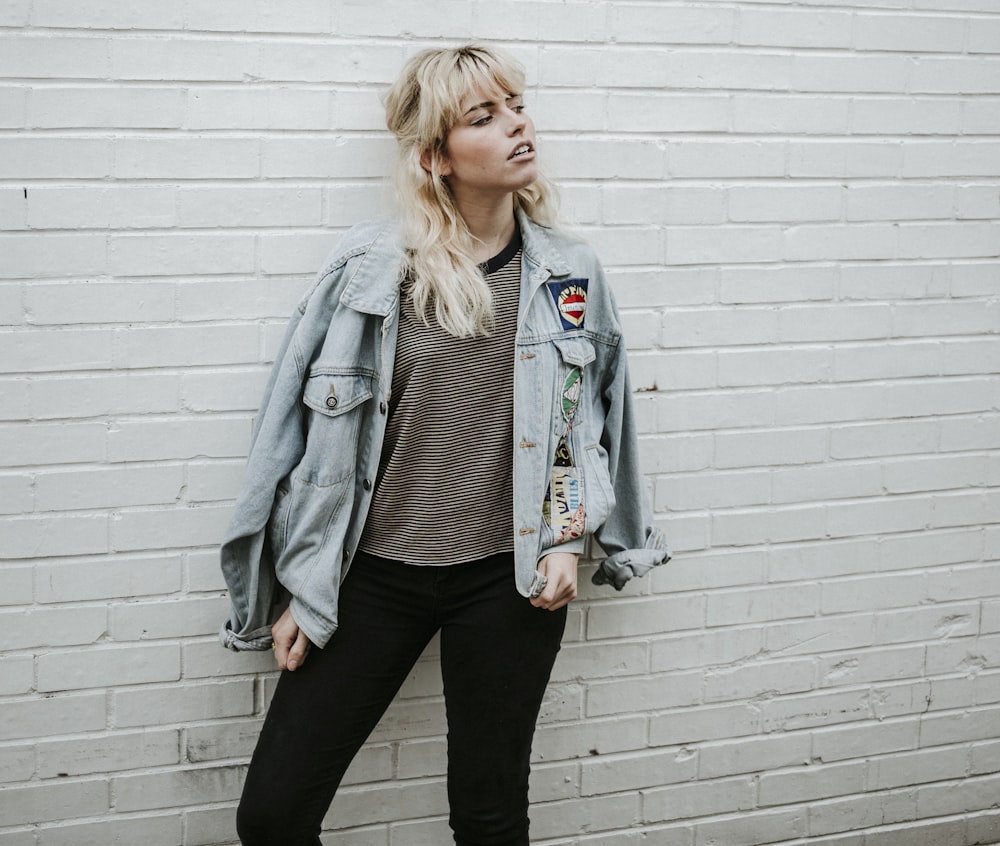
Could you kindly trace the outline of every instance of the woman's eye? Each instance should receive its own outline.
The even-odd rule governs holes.
[[[474,126],[479,126],[487,124],[493,117],[488,115],[476,120],[471,124]]]

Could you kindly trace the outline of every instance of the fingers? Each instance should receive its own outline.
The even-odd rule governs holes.
[[[539,595],[530,600],[533,606],[553,611],[557,610],[575,599],[577,595],[577,567],[578,555],[571,553],[552,553],[541,560],[538,568],[547,581],[545,588]]]
[[[288,670],[293,671],[304,662],[311,643],[305,634],[300,629],[294,643],[288,653],[287,666]]]
[[[273,649],[279,668],[283,670],[287,669],[291,671],[302,665],[311,644],[307,636],[300,629],[291,614],[290,609],[286,609],[278,620],[272,627]]]

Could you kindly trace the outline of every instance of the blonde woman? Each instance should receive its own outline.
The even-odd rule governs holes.
[[[281,674],[248,773],[236,823],[244,846],[318,844],[321,823],[343,775],[429,641],[438,632],[447,718],[449,820],[458,846],[523,846],[528,843],[528,759],[538,711],[561,642],[568,604],[577,596],[577,563],[591,535],[606,555],[592,580],[617,587],[670,557],[645,503],[620,323],[602,269],[590,248],[553,230],[552,189],[540,174],[534,125],[525,110],[523,70],[507,56],[484,46],[426,50],[411,59],[385,99],[388,126],[398,140],[399,223],[360,223],[343,238],[291,320],[256,420],[245,482],[221,553],[233,609],[221,638],[230,649],[273,649]]]

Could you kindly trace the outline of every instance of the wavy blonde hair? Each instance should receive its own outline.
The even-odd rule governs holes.
[[[402,217],[406,252],[405,274],[409,281],[409,293],[418,315],[429,325],[431,312],[441,328],[458,338],[489,334],[492,328],[492,295],[480,268],[473,258],[475,239],[469,231],[439,170],[450,129],[460,121],[462,100],[476,87],[515,96],[523,93],[525,85],[524,69],[512,58],[489,47],[471,44],[453,48],[425,50],[412,57],[384,98],[387,126],[399,142],[395,178],[397,200]],[[535,182],[513,194],[513,203],[536,222],[550,226],[555,220],[556,195],[553,185],[541,174]],[[422,156],[431,169],[423,167]]]

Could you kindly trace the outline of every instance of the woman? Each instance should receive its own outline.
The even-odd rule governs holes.
[[[402,224],[359,224],[343,238],[291,320],[256,420],[246,479],[221,554],[233,608],[221,639],[233,649],[272,648],[282,672],[248,772],[237,820],[243,844],[319,844],[320,823],[347,768],[432,636],[439,631],[448,728],[448,790],[451,826],[458,846],[521,846],[528,843],[527,795],[530,747],[538,711],[563,632],[567,606],[577,595],[577,562],[590,535],[609,553],[593,580],[620,586],[670,557],[644,503],[622,335],[603,272],[590,249],[551,230],[551,189],[539,173],[534,125],[523,109],[523,71],[507,57],[483,46],[428,50],[412,58],[386,97],[387,124],[399,143],[397,182]]]

